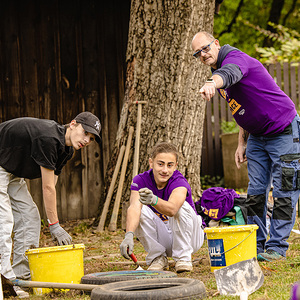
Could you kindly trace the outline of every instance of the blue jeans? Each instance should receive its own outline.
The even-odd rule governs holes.
[[[257,232],[257,254],[269,249],[276,251],[280,254],[285,257],[289,245],[287,241],[295,222],[296,212],[296,205],[299,197],[300,187],[300,144],[299,140],[300,136],[300,119],[298,114],[291,123],[292,129],[292,134],[281,134],[272,137],[258,136],[250,135],[247,144],[246,154],[248,162],[248,170],[249,180],[247,201],[248,213],[248,224],[256,224],[260,227]],[[270,238],[267,242],[267,237],[266,218],[268,193],[272,182],[273,186],[273,193],[274,203],[273,212],[270,224]]]

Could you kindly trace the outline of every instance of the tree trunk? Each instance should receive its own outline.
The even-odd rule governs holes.
[[[285,0],[273,0],[267,24],[267,30],[273,32],[274,34],[277,30],[272,26],[268,24],[270,22],[277,24],[279,24],[279,20],[281,15],[281,13]],[[271,38],[266,37],[264,40],[263,45],[263,47],[272,47],[274,43]]]
[[[179,170],[186,177],[192,188],[194,199],[198,198],[201,192],[200,179],[200,171],[203,125],[206,104],[200,97],[198,92],[201,86],[209,75],[210,69],[192,57],[191,41],[195,33],[201,30],[212,32],[215,1],[209,0],[190,1],[182,0],[132,0],[127,51],[127,69],[124,104],[121,114],[115,146],[107,169],[105,192],[102,196],[98,216],[100,215],[110,183],[121,145],[126,144],[129,126],[136,126],[137,108],[136,101],[147,101],[142,108],[142,114],[138,173],[145,172],[149,168],[148,161],[149,151],[158,141],[166,141],[174,143],[178,148],[182,156],[179,161]],[[122,196],[123,208],[123,220],[129,198],[132,179],[133,158],[135,141],[135,132],[131,147]],[[95,226],[99,221],[99,216],[95,221]],[[106,224],[110,221],[108,215]]]

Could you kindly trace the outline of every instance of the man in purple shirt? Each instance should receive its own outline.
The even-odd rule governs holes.
[[[152,150],[149,161],[151,169],[134,177],[131,187],[130,205],[127,212],[126,234],[124,239],[120,246],[121,254],[128,259],[133,250],[134,243],[133,238],[135,234],[145,249],[148,253],[146,261],[149,266],[148,270],[163,270],[168,268],[168,262],[167,257],[172,257],[176,263],[175,268],[176,272],[192,271],[191,255],[202,247],[204,236],[204,232],[202,228],[202,220],[201,216],[197,215],[194,203],[192,197],[191,188],[187,181],[180,172],[176,169],[178,162],[178,153],[175,145],[163,142],[156,145]]]
[[[257,247],[258,259],[262,261],[270,261],[285,258],[288,247],[287,240],[294,225],[296,214],[296,205],[299,197],[300,181],[300,156],[299,127],[300,119],[296,111],[295,106],[291,99],[281,90],[261,63],[238,49],[228,45],[220,46],[219,41],[207,32],[199,32],[193,37],[192,46],[194,52],[193,56],[200,59],[202,63],[211,67],[212,77],[207,80],[200,90],[201,97],[208,101],[215,95],[216,88],[220,94],[228,102],[233,116],[239,126],[239,134],[238,145],[235,155],[235,162],[239,169],[241,163],[247,161],[249,180],[247,200],[248,220],[249,225],[255,223],[260,227],[257,233]],[[271,220],[270,238],[267,242],[266,218],[268,193],[271,186],[271,180],[273,185],[274,208]]]

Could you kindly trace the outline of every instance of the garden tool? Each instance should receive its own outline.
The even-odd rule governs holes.
[[[98,287],[102,285],[86,284],[77,284],[69,283],[49,282],[33,281],[21,280],[17,279],[13,282],[7,279],[1,274],[2,282],[6,284],[6,290],[8,290],[8,288],[12,288],[15,285],[24,288],[34,288],[32,287],[38,288],[69,289],[74,289],[79,290],[90,291],[97,287]]]
[[[136,256],[132,253],[130,256],[131,258],[137,266],[136,270],[145,270],[138,264]]]
[[[214,271],[218,289],[221,295],[231,295],[240,296],[240,300],[245,300],[249,298],[247,296],[259,289],[262,285],[264,281],[264,277],[261,269],[255,256],[251,259],[245,260],[222,268]]]

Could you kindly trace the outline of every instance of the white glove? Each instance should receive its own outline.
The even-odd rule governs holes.
[[[147,205],[156,205],[158,201],[158,197],[154,195],[152,191],[150,189],[146,188],[143,188],[139,190],[140,199],[139,200],[142,204]]]
[[[70,235],[61,227],[59,223],[55,223],[55,224],[49,226],[50,232],[52,239],[55,243],[56,239],[58,243],[60,245],[67,245],[72,243],[72,239]]]
[[[134,243],[133,239],[134,235],[135,234],[131,231],[130,231],[125,234],[125,237],[120,246],[120,249],[121,255],[127,259],[130,259],[129,255],[131,255],[133,251]]]

